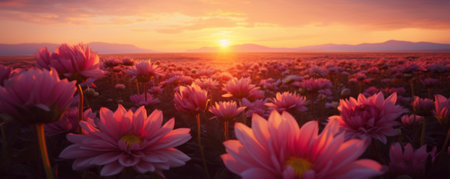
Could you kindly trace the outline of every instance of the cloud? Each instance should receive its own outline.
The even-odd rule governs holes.
[[[249,27],[252,25],[247,24],[244,19],[239,18],[221,17],[205,17],[207,18],[202,17],[204,18],[199,18],[189,22],[182,24],[173,25],[162,28],[156,29],[157,32],[164,33],[179,33],[185,31],[198,30],[212,28],[224,28],[240,26],[241,27],[246,26],[244,27]]]
[[[252,27],[252,24],[272,24],[280,26],[292,26],[296,27],[314,24],[318,25],[339,24],[357,26],[361,28],[376,29],[428,28],[450,28],[450,0],[430,0],[426,1],[420,0],[380,0],[376,1],[370,0],[344,0],[340,1],[326,0],[321,1],[293,0],[229,0],[225,1],[203,0],[170,0],[160,1],[138,0],[133,1],[125,0],[73,0],[69,1],[53,0],[0,0],[0,17],[4,19],[23,21],[34,23],[74,24],[97,25],[123,25],[139,23],[158,23],[163,25],[156,28],[159,33],[177,33],[183,31],[195,31],[203,28],[240,27]],[[192,18],[189,22],[176,20],[167,23],[165,18],[158,18],[166,14],[180,14]]]

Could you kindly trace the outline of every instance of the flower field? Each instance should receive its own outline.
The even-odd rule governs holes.
[[[444,178],[450,176],[449,138],[450,134],[450,53],[340,53],[318,54],[274,53],[212,54],[150,54],[98,55],[85,45],[63,45],[53,52],[43,48],[32,57],[0,57],[0,101],[1,143],[0,178],[205,178],[394,178],[408,176],[412,178]]]

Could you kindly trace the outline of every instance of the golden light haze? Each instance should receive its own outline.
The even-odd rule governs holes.
[[[450,1],[446,0],[399,0],[395,1],[383,0],[376,1],[366,0],[350,0],[336,1],[326,0],[318,2],[302,0],[269,0],[265,1],[249,0],[240,1],[236,0],[221,1],[205,0],[155,1],[139,0],[133,1],[119,0],[115,1],[101,0],[84,1],[80,0],[68,1],[49,0],[45,1],[33,0],[7,0],[0,2],[0,43],[58,43],[103,42],[133,44],[139,47],[161,51],[170,51],[177,52],[209,46],[212,47],[227,46],[219,40],[226,40],[233,45],[250,43],[273,47],[296,47],[331,43],[342,44],[353,44],[388,41],[386,40],[425,41],[443,43],[450,43]]]

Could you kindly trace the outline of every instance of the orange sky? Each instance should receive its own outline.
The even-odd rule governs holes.
[[[219,46],[218,41],[225,39],[229,40],[231,45],[236,44],[253,43],[273,47],[295,47],[328,43],[353,44],[368,42],[380,42],[388,40],[425,41],[444,43],[450,43],[450,0],[323,0],[319,1],[293,0],[223,0],[219,1],[209,0],[92,0],[88,1],[78,0],[63,1],[59,0],[0,0],[0,43],[39,43],[43,42],[56,43],[72,43],[100,41],[104,42],[133,44],[139,47],[163,51],[181,51],[208,46]]]

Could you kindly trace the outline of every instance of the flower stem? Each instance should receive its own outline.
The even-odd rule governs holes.
[[[140,95],[139,83],[136,79],[136,84],[137,94]]]
[[[229,121],[230,120],[226,119],[224,121],[224,136],[225,140],[228,140],[228,136],[229,130],[228,131],[229,127]]]
[[[423,118],[421,134],[420,142],[420,146],[424,145],[424,141],[426,129],[426,117]]]
[[[431,89],[429,88],[427,88],[428,94],[428,98],[432,99],[430,98],[432,98],[431,93]]]
[[[54,178],[52,170],[48,156],[46,142],[44,132],[44,124],[40,123],[41,124],[36,124],[35,126],[38,139],[38,143],[39,145],[42,162],[44,167],[47,178],[48,179],[52,179]]]
[[[6,133],[4,127],[5,123],[1,123],[0,125],[0,129],[2,141],[2,151],[3,165],[4,163],[3,167],[7,167],[9,163],[8,149],[7,144],[8,146],[7,142]]]
[[[144,83],[143,82],[144,90],[144,95],[145,103],[147,103],[147,92],[148,92],[147,88],[148,82]]]
[[[413,80],[412,77],[409,81],[410,86],[411,90],[411,97],[414,98],[415,94],[414,89]]]
[[[204,154],[203,147],[201,140],[201,127],[200,118],[200,114],[196,114],[197,128],[197,135],[198,143],[203,164],[207,178],[209,179],[210,178],[209,171],[207,166],[206,159]]]
[[[447,148],[448,143],[450,136],[450,129],[449,129],[446,136],[444,143],[441,149],[440,154],[444,153]]]
[[[375,140],[374,142],[373,140],[371,144],[372,150],[375,156],[378,161],[378,162],[382,163],[383,162],[381,157],[378,152],[375,144]]]
[[[358,83],[358,94],[362,92],[362,84],[359,80]]]
[[[78,112],[78,117],[79,121],[82,121],[83,119],[83,109],[84,97],[81,85],[79,84],[77,85],[77,89],[79,96]]]

